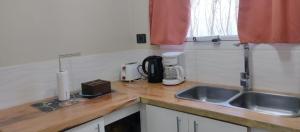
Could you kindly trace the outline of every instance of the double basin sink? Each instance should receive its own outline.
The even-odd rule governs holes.
[[[286,95],[275,94],[258,92],[251,91],[241,92],[238,90],[228,89],[216,87],[204,86],[196,86],[189,89],[182,91],[178,92],[176,95],[177,98],[190,100],[197,101],[207,102],[216,104],[224,106],[240,108],[246,109],[261,113],[278,116],[291,117],[296,117],[300,116],[300,98],[292,96]]]

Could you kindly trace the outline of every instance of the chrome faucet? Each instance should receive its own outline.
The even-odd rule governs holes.
[[[244,48],[244,72],[241,72],[240,77],[240,84],[243,88],[244,91],[248,91],[252,90],[252,81],[250,69],[250,48],[249,44],[245,43],[247,44],[243,44]]]
[[[250,47],[248,43],[240,43],[236,44],[233,44],[238,47],[238,46],[243,45],[244,53],[244,72],[241,72],[240,75],[240,85],[243,87],[243,91],[248,91],[252,90],[252,82],[250,67]]]

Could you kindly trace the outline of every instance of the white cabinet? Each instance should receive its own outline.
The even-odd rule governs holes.
[[[237,125],[225,122],[220,121],[207,118],[191,115],[189,119],[190,123],[189,122],[189,127],[191,131],[189,132],[247,132],[247,127]]]
[[[98,118],[100,119],[97,119],[93,121],[83,124],[79,126],[78,126],[66,131],[67,132],[105,132],[104,126],[104,122],[102,118]]]
[[[251,128],[250,131],[251,132],[271,132],[263,129],[254,128]]]
[[[146,128],[147,132],[188,132],[188,119],[186,115],[186,114],[178,112],[172,110],[166,109],[161,108],[148,105],[146,107]]]
[[[193,115],[175,111],[159,107],[152,106],[147,104],[146,109],[146,128],[147,132],[247,132],[247,127],[237,125],[225,122],[215,120],[198,116]]]
[[[105,132],[105,125],[108,125],[112,123],[122,119],[135,113],[140,111],[140,104],[135,104],[137,105],[130,106],[113,112],[104,116],[104,117],[97,119],[91,121],[80,125],[70,129],[64,132]]]

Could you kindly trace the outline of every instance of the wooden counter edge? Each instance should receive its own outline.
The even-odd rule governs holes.
[[[41,132],[57,132],[64,131],[71,128],[81,125],[88,122],[102,117],[106,115],[114,112],[121,109],[134,105],[140,103],[140,99],[141,98],[138,97],[134,98],[125,102],[124,103],[114,107],[115,108],[109,109],[104,109],[101,111],[95,113],[91,113],[87,115],[84,115],[80,116],[74,120],[67,121],[63,123],[60,123],[56,125],[50,126],[44,127],[46,128],[36,130],[36,131]],[[8,132],[13,130],[5,129],[1,129],[0,127],[0,132]],[[28,132],[32,130],[21,130],[24,132],[28,131]],[[15,128],[14,130],[16,130]]]
[[[50,127],[46,129],[41,131],[42,132],[47,132],[62,131],[78,126],[88,122],[102,117],[106,115],[114,112],[121,109],[134,105],[140,102],[140,98],[135,99],[131,100],[130,100],[127,102],[121,105],[120,105],[109,111],[100,115],[94,116],[96,115],[91,115],[88,117],[84,117],[84,119],[78,119],[77,123],[75,120],[75,122],[73,121],[67,122],[59,126],[56,126]]]

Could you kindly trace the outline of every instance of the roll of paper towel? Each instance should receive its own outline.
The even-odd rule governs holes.
[[[70,84],[69,75],[67,71],[61,71],[63,72],[59,72],[57,73],[57,77],[58,93],[58,99],[61,101],[69,100],[70,98]]]

